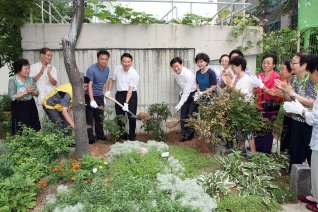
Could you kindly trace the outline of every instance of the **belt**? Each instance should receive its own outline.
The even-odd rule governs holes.
[[[117,93],[127,93],[129,91],[117,91]],[[131,92],[135,92],[137,91],[133,91]]]

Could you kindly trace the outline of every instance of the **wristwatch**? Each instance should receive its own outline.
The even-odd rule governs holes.
[[[294,91],[294,95],[293,93],[292,98],[294,98],[295,100],[296,94]]]

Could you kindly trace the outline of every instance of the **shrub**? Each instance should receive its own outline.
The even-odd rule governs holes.
[[[163,103],[159,104],[160,103],[155,104],[151,104],[147,112],[150,114],[151,118],[148,120],[143,120],[143,125],[142,123],[141,128],[144,128],[147,133],[151,133],[155,140],[160,141],[165,141],[167,138],[167,134],[163,132],[162,125],[163,121],[166,121],[169,116],[171,116],[171,112],[167,104]]]
[[[216,152],[216,148],[219,141],[218,136],[222,136],[225,141],[231,141],[236,140],[237,144],[236,148],[240,148],[244,142],[248,139],[250,134],[254,134],[255,137],[257,131],[261,131],[265,129],[269,130],[272,126],[271,122],[267,119],[263,118],[261,113],[256,105],[246,102],[245,100],[238,91],[232,91],[231,93],[223,92],[213,97],[209,104],[206,104],[206,99],[201,99],[198,101],[200,114],[203,118],[199,120],[196,118],[190,118],[187,123],[194,128],[202,140],[206,141],[206,139],[212,137],[211,146],[212,151]]]
[[[126,129],[123,130],[125,130],[124,132],[120,126],[120,124],[124,124],[128,121],[127,120],[126,116],[122,115],[118,115],[113,119],[109,119],[109,118],[113,111],[107,110],[105,110],[106,115],[105,115],[103,123],[105,127],[105,128],[108,132],[108,137],[110,141],[114,141],[126,132]]]
[[[11,106],[12,102],[10,98],[7,94],[5,94],[1,96],[0,101],[0,108],[4,111],[11,111]]]
[[[61,157],[61,155],[66,155],[69,151],[69,145],[75,142],[73,136],[67,136],[65,137],[63,131],[58,131],[58,133],[49,134],[45,134],[41,132],[37,132],[33,129],[23,126],[22,134],[21,135],[8,136],[4,141],[7,148],[7,153],[19,164],[23,163],[24,159],[32,158],[37,160],[37,162],[42,162],[47,164],[53,159]]]

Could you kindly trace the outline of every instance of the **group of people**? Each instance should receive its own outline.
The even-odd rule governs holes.
[[[274,54],[265,54],[262,59],[262,72],[256,76],[251,76],[247,63],[241,51],[233,50],[229,55],[225,54],[220,57],[219,61],[222,71],[213,70],[209,67],[210,57],[204,53],[196,54],[195,61],[199,69],[195,74],[184,66],[181,58],[177,57],[173,58],[170,63],[176,81],[180,88],[179,101],[175,108],[175,113],[180,110],[182,142],[190,140],[194,137],[194,129],[186,125],[186,120],[199,110],[197,102],[200,98],[207,104],[212,100],[205,95],[212,95],[218,92],[230,92],[237,89],[248,102],[253,96],[257,96],[258,109],[263,112],[263,117],[275,122],[280,103],[284,102],[285,112],[281,142],[281,151],[288,150],[290,154],[290,173],[292,164],[300,164],[307,160],[311,168],[312,190],[312,196],[298,198],[303,201],[308,203],[307,208],[313,211],[318,211],[318,123],[318,101],[316,97],[315,85],[318,84],[318,57],[305,52],[297,52],[292,59],[283,61],[279,66],[280,74],[273,70],[278,65],[277,58]],[[12,134],[20,133],[21,129],[20,122],[38,131],[42,128],[38,118],[46,114],[55,123],[60,122],[59,126],[62,130],[69,126],[74,129],[74,124],[71,113],[73,99],[71,83],[58,86],[57,71],[50,63],[53,54],[49,48],[42,48],[40,52],[41,61],[30,66],[27,59],[17,59],[13,65],[15,75],[9,79],[8,94],[12,101]],[[106,102],[106,96],[110,95],[114,82],[116,82],[116,90],[115,99],[124,106],[115,105],[116,115],[124,115],[128,110],[136,115],[138,102],[137,89],[140,76],[132,66],[133,57],[128,53],[124,53],[121,57],[121,65],[116,66],[109,80],[109,69],[107,65],[110,58],[109,51],[102,50],[97,53],[97,62],[89,67],[84,78],[83,92],[85,92],[87,130],[89,144],[94,144],[96,139],[106,140],[101,119]],[[251,153],[261,152],[271,154],[274,134],[270,131],[258,133],[255,138],[251,137],[249,141]],[[129,116],[129,134],[125,133],[119,137],[118,141],[124,139],[135,140],[136,119]],[[69,130],[65,135],[69,135],[73,132]],[[93,131],[93,123],[95,130],[95,137]],[[125,126],[121,125],[123,132]]]
[[[273,70],[278,65],[277,58],[274,54],[265,54],[262,58],[262,72],[256,76],[250,76],[249,69],[241,51],[237,50],[233,50],[229,55],[225,54],[221,56],[219,62],[222,68],[220,72],[211,70],[208,66],[209,62],[208,54],[202,53],[196,54],[195,61],[199,69],[195,75],[182,65],[182,59],[178,57],[172,59],[170,63],[173,70],[176,81],[180,88],[180,100],[175,109],[176,112],[181,110],[181,133],[184,137],[179,141],[182,142],[193,139],[194,134],[194,130],[186,125],[186,120],[190,117],[198,110],[198,106],[197,102],[200,97],[203,102],[206,94],[213,95],[216,91],[221,92],[230,92],[234,90],[238,91],[245,97],[245,101],[250,101],[254,94],[257,98],[257,105],[264,117],[274,122],[278,114],[280,104],[284,104],[285,114],[283,124],[283,131],[281,137],[281,151],[289,151],[290,155],[290,167],[288,173],[290,173],[293,164],[302,164],[306,160],[311,168],[312,192],[313,196],[298,196],[300,200],[307,203],[307,208],[313,211],[318,211],[318,111],[318,101],[315,87],[318,83],[318,57],[305,52],[297,52],[292,59],[283,61],[279,66],[280,74]],[[273,142],[273,135],[272,131],[264,131],[257,134],[255,138],[251,137],[249,141],[251,153],[262,152],[267,154],[271,154]]]
[[[22,124],[32,128],[37,131],[41,130],[40,118],[46,114],[52,122],[57,123],[60,129],[66,131],[65,136],[70,136],[74,127],[74,123],[71,112],[73,101],[73,96],[72,85],[69,83],[58,86],[57,69],[50,64],[52,57],[52,51],[48,48],[42,48],[40,51],[41,61],[30,66],[28,60],[22,58],[15,61],[13,65],[15,75],[9,79],[8,94],[12,101],[12,136],[21,132]],[[86,119],[89,145],[95,143],[95,140],[107,140],[104,131],[101,115],[103,115],[106,100],[105,96],[109,95],[115,81],[117,90],[115,97],[124,107],[115,106],[116,115],[125,114],[128,110],[135,114],[137,110],[137,87],[139,80],[139,76],[135,69],[131,67],[133,58],[129,53],[124,53],[121,57],[121,65],[116,67],[108,81],[109,67],[107,66],[110,56],[109,52],[105,50],[100,50],[97,54],[97,62],[89,67],[84,77],[83,86],[83,92],[85,92],[86,112]],[[136,119],[129,116],[129,134],[123,133],[118,140],[125,139],[135,140]],[[93,123],[94,124],[96,138],[93,132]],[[122,131],[125,132],[124,125],[121,125]]]

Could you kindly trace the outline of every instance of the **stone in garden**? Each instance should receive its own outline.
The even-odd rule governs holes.
[[[294,164],[293,163],[290,178],[291,176],[291,190],[295,192],[297,196],[299,195],[303,196],[307,196],[311,195],[311,175],[310,168],[308,165],[298,164]]]
[[[139,154],[144,155],[148,153],[148,149],[144,148],[145,147],[142,147],[138,148],[138,153],[141,153]]]

